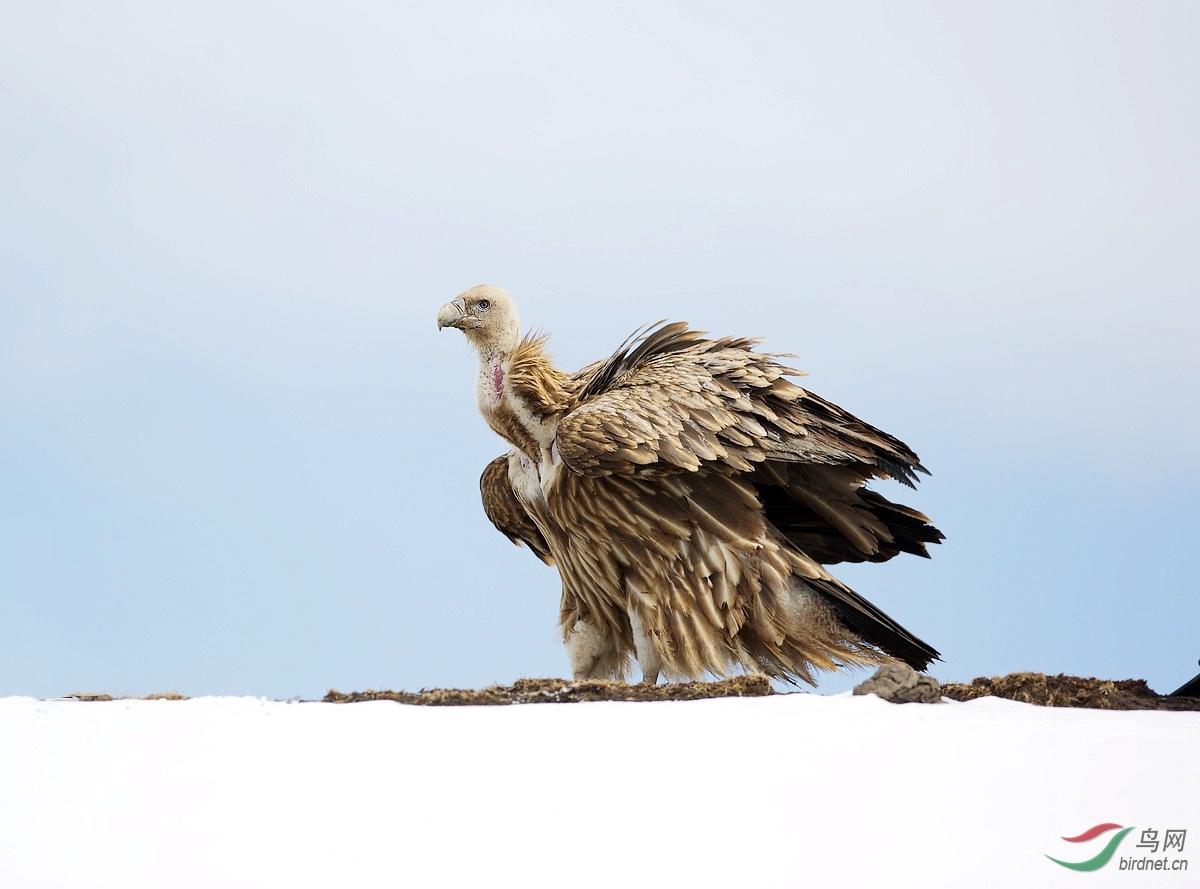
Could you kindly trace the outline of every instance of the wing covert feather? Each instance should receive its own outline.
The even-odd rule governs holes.
[[[766,460],[822,464],[863,464],[867,476],[892,477],[911,485],[923,468],[905,444],[786,379],[803,374],[778,363],[773,355],[752,350],[758,340],[732,337],[708,341],[679,322],[662,327],[587,370],[589,377],[559,423],[555,443],[565,464],[578,473],[595,476],[694,471],[705,465],[741,472],[752,471]]]
[[[480,478],[481,495],[485,513],[493,525],[517,545],[525,544],[544,563],[553,566],[555,562],[545,538],[512,489],[509,473],[510,452],[495,459],[486,466]]]

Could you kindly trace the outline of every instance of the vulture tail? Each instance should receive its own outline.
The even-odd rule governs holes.
[[[911,633],[866,599],[837,581],[805,578],[804,583],[820,594],[846,628],[866,642],[919,671],[927,669],[931,662],[940,659],[939,652]]]

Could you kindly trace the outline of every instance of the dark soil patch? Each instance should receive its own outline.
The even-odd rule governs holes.
[[[942,696],[958,701],[965,701],[987,696],[994,696],[1043,706],[1087,708],[1113,710],[1159,710],[1200,711],[1200,698],[1165,696],[1152,691],[1145,681],[1132,679],[1118,681],[1023,672],[992,678],[976,678],[970,684],[948,683],[941,685]]]
[[[503,705],[519,703],[560,703],[602,701],[677,701],[724,697],[754,697],[774,694],[769,679],[760,675],[745,675],[714,682],[696,682],[648,686],[604,680],[521,679],[510,686],[495,685],[481,690],[447,689],[427,689],[416,693],[401,691],[368,691],[345,694],[331,689],[323,700],[332,703],[351,703],[379,700],[388,700],[409,704],[440,706],[469,705]]]

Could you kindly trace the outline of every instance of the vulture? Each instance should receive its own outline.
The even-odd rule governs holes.
[[[559,625],[574,678],[626,679],[635,660],[645,683],[754,672],[790,682],[815,684],[814,671],[901,661],[923,671],[940,653],[834,577],[823,566],[844,562],[883,562],[903,552],[928,558],[927,545],[944,539],[925,515],[865,487],[868,480],[892,478],[913,488],[924,468],[906,444],[787,379],[804,374],[776,362],[785,356],[755,351],[759,338],[709,338],[685,324],[660,322],[636,332],[610,356],[571,374],[555,368],[546,351],[546,335],[522,334],[515,303],[501,287],[480,284],[440,307],[437,326],[461,329],[478,354],[477,401],[487,424],[512,447],[485,467],[480,483],[485,514],[503,534],[558,570],[562,581]]]

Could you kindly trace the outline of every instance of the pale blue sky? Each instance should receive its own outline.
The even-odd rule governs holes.
[[[1200,647],[1194,458],[1200,373],[1200,178],[1200,11],[1191,3],[810,4],[564,4],[68,3],[5,4],[0,18],[0,598],[0,692],[52,696],[80,690],[320,696],[327,688],[470,686],[567,671],[556,633],[558,576],[490,528],[478,504],[478,472],[503,448],[473,407],[473,357],[459,333],[434,328],[439,305],[482,280],[504,285],[570,369],[607,354],[636,326],[664,317],[716,332],[766,336],[768,350],[796,353],[811,388],[907,441],[934,474],[908,502],[928,512],[948,538],[932,558],[839,569],[837,574],[944,653],[943,680],[1024,669],[1147,680],[1166,692],[1194,674]],[[847,689],[854,677],[829,677],[822,691]]]

